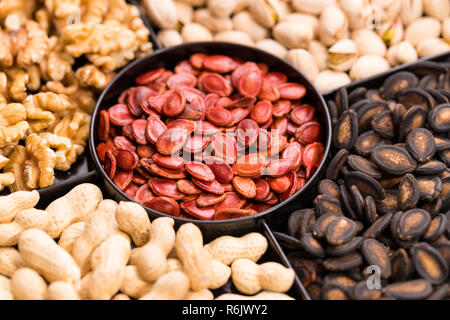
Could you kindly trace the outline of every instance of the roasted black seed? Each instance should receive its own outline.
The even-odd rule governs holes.
[[[392,279],[397,282],[406,280],[410,277],[413,272],[413,268],[412,263],[405,249],[401,248],[394,253],[391,259],[392,275]]]
[[[401,240],[398,235],[398,230],[399,224],[401,219],[404,214],[403,212],[397,212],[392,218],[390,226],[390,231],[393,239],[397,246],[397,247],[401,247],[407,249],[409,249],[418,241],[419,237],[414,238],[410,240]]]
[[[325,195],[329,196],[334,197],[337,199],[341,198],[340,197],[340,190],[338,185],[333,181],[329,179],[325,179],[320,181],[318,188],[319,193]]]
[[[372,119],[371,124],[371,128],[382,137],[385,138],[389,139],[393,139],[395,134],[395,130],[392,112],[389,110],[385,110],[375,115]]]
[[[359,133],[357,115],[352,109],[347,111],[343,112],[334,128],[333,141],[334,145],[336,149],[344,149],[351,150],[353,147],[358,137],[358,131]]]
[[[318,195],[314,201],[314,204],[316,211],[317,216],[319,217],[323,215],[328,213],[332,213],[343,214],[342,208],[339,200],[333,197],[322,195]]]
[[[427,116],[428,123],[435,132],[442,133],[448,133],[450,130],[450,104],[441,104],[432,109],[429,113],[428,111],[428,118]]]
[[[398,189],[398,203],[401,210],[406,210],[415,207],[418,202],[420,198],[420,191],[418,182],[416,178],[412,174],[408,173],[403,176]]]
[[[332,122],[332,123],[334,126],[337,122],[339,117],[339,113],[336,105],[334,101],[333,100],[329,100],[328,102],[327,100],[328,109],[329,109]]]
[[[300,241],[296,238],[281,232],[273,232],[274,235],[276,239],[277,239],[281,246],[288,249],[297,250],[302,248]]]
[[[433,217],[439,213],[441,211],[442,207],[442,199],[438,197],[434,200],[430,202],[422,202],[420,208],[426,211]]]
[[[439,197],[442,201],[442,208],[443,212],[450,210],[450,177],[448,177],[442,180],[442,190]]]
[[[288,221],[288,234],[294,237],[300,238],[300,234],[304,235],[303,234],[311,231],[311,229],[315,222],[315,213],[313,209],[302,209],[294,211],[290,214]]]
[[[340,149],[336,154],[330,162],[327,168],[326,173],[326,178],[334,181],[337,179],[342,168],[345,164],[349,153],[346,149]]]
[[[377,213],[376,203],[375,203],[374,199],[370,196],[366,196],[365,199],[365,204],[364,208],[365,216],[366,221],[370,224],[373,224],[379,217]]]
[[[398,192],[397,190],[387,189],[389,190],[385,190],[385,196],[381,201],[377,202],[377,211],[381,214],[379,215],[384,215],[390,213],[394,214],[394,213],[398,211]]]
[[[443,137],[435,136],[434,138],[436,147],[436,151],[441,151],[450,150],[450,139],[445,138]]]
[[[427,110],[422,107],[418,106],[414,106],[408,110],[401,121],[399,125],[399,139],[402,140],[413,130],[417,128],[423,127],[426,121],[427,117]]]
[[[359,132],[365,132],[371,129],[371,123],[374,116],[384,111],[385,110],[389,110],[386,105],[386,103],[379,101],[376,102],[368,104],[359,109],[357,113],[357,117],[359,126]]]
[[[315,237],[320,238],[324,238],[326,234],[327,228],[328,227],[330,223],[339,218],[343,216],[342,215],[338,213],[330,212],[332,213],[327,213],[321,216],[317,219],[315,224],[314,224],[312,233]]]
[[[337,92],[335,98],[335,102],[338,109],[341,114],[349,109],[348,93],[345,87],[341,87]]]
[[[445,240],[441,241],[436,241],[433,243],[433,247],[439,252],[446,262],[447,265],[450,265],[450,241],[448,240]]]
[[[431,89],[435,90],[437,87],[437,82],[438,84],[437,77],[433,75],[427,75],[420,80],[419,85],[421,88],[426,89]]]
[[[374,89],[371,89],[367,91],[366,96],[367,99],[375,100],[380,101],[384,101],[383,97],[381,97],[380,92],[378,90]]]
[[[377,300],[381,298],[382,294],[381,290],[379,289],[369,289],[367,285],[367,281],[362,281],[360,282],[354,286],[352,293],[353,294],[353,298],[357,300]]]
[[[420,199],[426,201],[432,201],[436,199],[440,194],[443,186],[440,178],[436,176],[422,176],[417,178],[418,183],[420,191]]]
[[[447,165],[440,161],[436,160],[432,160],[428,162],[418,165],[418,166],[415,172],[418,175],[436,175],[447,170]]]
[[[342,245],[350,241],[357,233],[355,224],[352,220],[344,217],[339,218],[335,219],[327,226],[325,234],[326,239],[329,244],[335,246]]]
[[[323,263],[324,268],[330,271],[343,271],[359,266],[363,263],[363,260],[361,256],[358,252],[353,252],[339,257],[335,257],[326,259]]]
[[[317,272],[318,266],[316,262],[312,260],[306,260],[303,256],[299,256],[299,251],[291,253],[287,256],[292,267],[298,276],[300,280],[306,287],[317,280]]]
[[[368,175],[362,172],[358,171],[354,171],[349,173],[345,177],[345,183],[348,189],[353,185],[356,186],[363,196],[368,196],[368,195],[372,196],[376,200],[381,200],[384,196],[384,191],[382,187],[379,182]]]
[[[397,187],[401,181],[402,177],[402,176],[385,175],[380,181],[379,181],[383,188],[386,189],[392,189]]]
[[[388,251],[384,245],[378,241],[374,239],[368,238],[363,241],[361,247],[361,251],[365,259],[369,265],[377,265],[380,269],[381,273],[381,277],[386,278],[390,278],[392,271],[391,266],[391,262],[388,253]]]
[[[345,255],[359,248],[362,242],[363,238],[364,237],[356,237],[354,238],[348,242],[342,245],[336,246],[327,246],[326,249],[326,253],[330,255],[331,256],[340,256]]]
[[[407,89],[417,87],[419,81],[417,77],[413,73],[409,72],[398,72],[388,77],[384,82],[381,88],[383,97],[388,100],[396,98],[397,94]]]
[[[325,250],[317,239],[316,240],[312,234],[313,233],[307,233],[301,237],[300,242],[304,250],[313,256],[320,258],[324,257],[325,255]]]
[[[416,208],[407,211],[402,215],[398,223],[397,230],[395,230],[397,235],[400,240],[408,241],[422,236],[428,228],[431,221],[431,217],[429,213],[421,209]]]
[[[450,103],[450,92],[448,90],[442,89],[438,89],[438,92],[444,96],[446,96],[444,97],[448,100],[444,103]]]
[[[348,99],[349,105],[355,104],[354,103],[364,99],[366,97],[367,89],[363,87],[359,87],[351,91],[348,95]]]
[[[363,157],[356,155],[349,155],[347,159],[347,163],[352,169],[356,171],[360,171],[374,178],[375,179],[381,179],[383,175],[382,174],[379,170],[377,166],[371,161],[370,161]]]
[[[442,73],[448,72],[447,71],[444,65],[433,61],[424,61],[415,64],[408,68],[410,71],[419,76],[421,76],[432,75],[437,77]]]
[[[420,106],[427,110],[433,109],[434,105],[434,100],[432,96],[423,89],[408,89],[398,94],[397,99],[398,102],[403,104],[407,109],[411,108],[415,106]]]
[[[364,237],[373,238],[375,238],[379,236],[391,223],[393,216],[392,214],[387,214],[383,216],[382,216],[375,221],[363,234]]]
[[[330,273],[324,277],[323,281],[324,285],[326,283],[337,283],[343,286],[348,289],[352,289],[356,284],[357,282],[348,275],[344,273]]]
[[[368,131],[368,132],[361,134],[356,141],[355,145],[354,147],[357,153],[362,156],[370,156],[370,155],[372,151],[375,147],[383,144],[387,144],[387,140],[386,140],[379,136],[376,132],[372,131]]]
[[[353,185],[350,189],[350,193],[352,196],[353,203],[355,207],[356,210],[355,210],[359,218],[362,220],[364,219],[364,207],[365,205],[364,198],[360,192],[359,191],[357,187]]]
[[[395,125],[396,128],[398,128],[403,118],[407,112],[408,110],[404,105],[396,103],[392,110],[393,116],[393,121]]]
[[[323,285],[322,290],[321,298],[325,300],[348,300],[352,297],[351,296],[347,289],[343,286],[337,283],[333,282],[328,282]]]
[[[440,253],[433,247],[426,243],[422,242],[423,243],[418,243],[412,247],[411,252],[412,261],[416,271],[422,278],[427,280],[433,284],[437,285],[441,284],[447,280],[448,274],[448,266],[446,262]]]
[[[383,171],[390,174],[397,175],[402,175],[406,173],[414,172],[417,166],[416,162],[411,156],[408,152],[401,148],[396,146],[381,145],[375,148],[372,152],[371,158],[374,163]]]
[[[406,139],[406,146],[411,155],[415,158],[415,160],[421,163],[430,161],[434,155],[436,147],[433,135],[430,131],[424,128],[417,128],[409,133]]]
[[[435,104],[439,105],[437,104],[449,103],[449,101],[447,97],[442,93],[438,90],[427,88],[426,87],[425,91],[432,96],[435,101]]]
[[[439,157],[449,168],[450,166],[450,150],[444,150],[446,151],[442,151],[439,153]]]
[[[448,223],[447,216],[444,214],[440,214],[436,216],[436,217],[432,219],[430,224],[427,230],[423,236],[423,240],[430,242],[437,240],[439,237],[445,233]]]
[[[443,300],[447,298],[448,296],[450,287],[449,284],[443,284],[435,289],[431,295],[426,299],[429,300]]]
[[[363,99],[358,101],[357,101],[351,104],[350,109],[354,110],[356,112],[364,106],[370,103],[376,102],[378,100],[370,99]]]
[[[344,184],[340,184],[340,192],[341,196],[342,204],[344,208],[344,212],[346,216],[355,220],[359,219],[356,213],[353,209],[353,205],[351,196]]]
[[[392,284],[390,284],[383,289],[383,293],[391,296],[398,299],[413,300],[420,300],[425,298],[430,295],[433,289],[431,284],[429,281],[421,279],[413,280],[401,282],[397,282]]]
[[[438,89],[443,90],[449,91],[450,89],[450,81],[449,77],[448,72],[447,73],[439,75],[438,80]]]

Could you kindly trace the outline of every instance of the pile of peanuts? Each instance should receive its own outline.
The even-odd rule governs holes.
[[[34,208],[40,199],[37,191],[19,191],[0,198],[0,300],[44,300],[76,300],[80,299],[125,300],[135,299],[150,300],[210,300],[215,298],[210,290],[220,288],[230,280],[241,294],[225,293],[215,299],[293,299],[284,293],[290,289],[294,280],[294,271],[274,262],[256,263],[266,251],[268,246],[266,238],[258,233],[250,233],[242,237],[222,236],[204,246],[202,232],[193,223],[184,224],[175,232],[173,219],[164,217],[150,221],[146,212],[140,205],[132,202],[117,202],[103,198],[101,190],[94,184],[81,184],[62,197],[53,201],[44,211]]]
[[[89,124],[97,96],[115,75],[116,70],[133,60],[152,51],[152,45],[149,41],[149,31],[144,24],[137,7],[129,4],[124,0],[55,0],[51,1],[17,0],[1,0],[0,5],[0,171],[0,191],[7,187],[11,192],[48,187],[54,183],[54,170],[68,171],[85,149],[89,133]]]
[[[160,28],[158,37],[162,45],[166,47],[194,41],[227,41],[256,47],[288,60],[309,78],[322,93],[347,84],[354,80],[363,79],[387,70],[391,67],[415,61],[419,58],[434,55],[450,50],[450,4],[448,0],[226,0],[141,0],[142,4],[153,24]]]

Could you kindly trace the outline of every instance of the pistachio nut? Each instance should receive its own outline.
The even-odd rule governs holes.
[[[386,59],[381,56],[368,54],[361,57],[354,63],[350,71],[350,76],[352,80],[358,80],[366,78],[383,72],[389,70],[390,66]]]
[[[315,15],[319,15],[322,11],[327,5],[335,3],[335,0],[292,0],[292,4],[295,9],[300,12],[303,12]]]
[[[157,36],[159,41],[163,47],[169,47],[181,44],[183,43],[183,39],[181,35],[177,30],[173,29],[164,29],[160,31],[159,31]]]
[[[279,1],[278,1],[280,13],[281,21],[284,21],[285,17],[290,14],[293,13],[293,9],[290,3],[290,0],[281,0]]]
[[[349,25],[351,29],[358,29],[363,28],[367,26],[367,22],[369,18],[371,13],[372,13],[369,7],[367,0],[341,0],[339,3],[340,7],[345,13],[349,21]]]
[[[358,55],[358,51],[355,42],[349,39],[343,39],[335,43],[328,51],[328,64],[331,69],[337,71],[348,71],[357,59]]]
[[[213,36],[211,32],[206,28],[202,25],[197,23],[188,23],[182,28],[181,35],[183,39],[183,42],[190,42],[207,41],[211,41],[213,40]]]
[[[409,25],[406,29],[405,35],[405,39],[415,46],[416,46],[424,40],[432,38],[438,38],[441,32],[441,23],[437,19],[430,17],[424,17],[416,20]]]
[[[239,12],[248,10],[248,8],[250,4],[251,0],[237,0],[237,2],[235,8],[234,13],[238,13]]]
[[[318,37],[319,25],[319,19],[315,16],[310,14],[300,13],[291,13],[286,16],[284,21],[292,21],[304,23],[311,25],[313,29],[314,34],[314,38]]]
[[[176,7],[178,22],[184,25],[193,21],[193,14],[194,13],[193,8],[192,6],[184,2],[178,1],[174,1]]]
[[[177,9],[175,3],[171,0],[143,0],[142,3],[144,7],[152,22],[156,24],[159,28],[166,29],[176,29],[178,24]]]
[[[319,35],[321,42],[326,45],[330,46],[337,42],[337,41],[348,37],[349,31],[348,20],[344,13],[338,6],[334,5],[329,5],[325,7],[320,16]]]
[[[222,18],[226,18],[230,16],[234,11],[237,3],[237,0],[207,0],[207,6],[208,8],[214,16]]]
[[[273,37],[279,42],[287,48],[291,49],[300,48],[307,48],[310,42],[313,38],[313,30],[311,26],[307,24],[297,22],[289,21],[278,23],[273,29]]]
[[[423,0],[423,4],[425,15],[430,16],[440,20],[444,20],[446,18],[450,16],[450,1],[448,0]]]
[[[347,73],[343,72],[339,72],[328,70],[324,70],[318,74],[314,81],[314,86],[322,93],[329,91],[348,84],[352,81],[351,80]]]
[[[246,11],[242,11],[234,15],[232,19],[233,25],[235,30],[243,31],[249,34],[253,41],[257,42],[258,41],[268,37],[269,35],[269,31],[254,20],[251,14]]]
[[[192,6],[201,7],[199,6],[204,6],[206,4],[206,0],[178,0],[182,2],[183,2]]]
[[[233,30],[231,31],[225,31],[218,33],[214,36],[214,40],[217,41],[229,42],[250,46],[254,46],[254,43],[251,38],[247,33],[240,31]]]
[[[276,24],[283,19],[283,13],[278,0],[250,0],[250,12],[255,20],[264,27],[268,28],[272,28]]]
[[[328,64],[328,51],[326,47],[319,41],[314,40],[310,42],[308,49],[308,51],[312,54],[316,61],[316,63],[320,71],[322,71],[326,69]]]
[[[400,0],[401,5],[400,12],[400,18],[403,24],[406,26],[417,19],[423,15],[423,0]]]
[[[262,50],[272,54],[282,59],[283,59],[287,56],[288,51],[283,45],[276,41],[270,38],[266,38],[266,39],[261,40],[256,43],[256,47]]]
[[[311,81],[314,81],[319,73],[319,69],[317,65],[313,56],[307,50],[301,49],[293,49],[288,52],[286,57],[287,61],[296,67],[299,71],[303,73],[303,75]]]
[[[194,15],[194,22],[201,24],[207,28],[213,33],[231,30],[233,29],[233,24],[231,18],[219,18],[212,15],[210,11],[204,8],[195,10]]]
[[[446,18],[443,22],[443,32],[442,30],[443,37],[446,41],[450,43],[450,17],[448,18]]]
[[[375,6],[380,19],[380,22],[384,23],[393,19],[399,14],[401,8],[401,4],[399,0],[374,0],[376,1],[372,1],[373,6]]]
[[[361,55],[371,54],[383,56],[386,54],[386,46],[382,39],[378,34],[371,30],[365,28],[363,29],[359,29],[352,32],[350,37],[356,44],[358,51]]]
[[[415,62],[418,58],[418,54],[414,46],[407,41],[403,41],[389,48],[387,52],[387,60],[391,66],[395,66],[401,64],[405,64]]]
[[[424,40],[417,46],[417,50],[419,54],[420,57],[426,57],[450,51],[450,45],[445,40],[438,38],[431,38],[433,39],[428,39]]]
[[[383,23],[380,27],[377,32],[381,37],[385,44],[389,47],[393,45],[397,44],[403,40],[404,32],[403,24],[401,23],[400,19],[396,19]]]

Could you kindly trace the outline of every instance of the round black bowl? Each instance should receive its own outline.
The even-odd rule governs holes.
[[[133,78],[149,70],[162,67],[168,69],[172,69],[181,61],[187,59],[194,53],[217,54],[222,54],[238,58],[244,61],[251,61],[264,63],[268,65],[270,71],[277,71],[286,74],[290,82],[296,82],[305,86],[308,94],[301,100],[316,107],[319,119],[325,130],[324,140],[325,154],[318,169],[304,187],[291,197],[267,210],[251,216],[237,219],[218,221],[206,221],[173,217],[177,224],[192,222],[201,228],[207,238],[225,234],[238,235],[248,232],[258,230],[261,219],[267,219],[268,223],[273,225],[282,221],[291,210],[301,207],[303,203],[314,197],[315,187],[320,179],[330,149],[331,139],[331,120],[324,99],[308,80],[294,67],[285,61],[261,50],[241,45],[221,42],[201,42],[185,44],[157,51],[140,59],[135,61],[119,72],[103,92],[98,101],[93,114],[90,129],[90,153],[96,168],[100,173],[106,189],[116,200],[134,201],[120,190],[105,173],[98,158],[95,147],[98,142],[95,134],[100,110],[105,109],[115,104],[120,93],[129,87],[135,85]],[[155,218],[168,215],[146,208],[151,218]]]

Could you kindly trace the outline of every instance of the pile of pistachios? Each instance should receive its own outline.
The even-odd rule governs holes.
[[[434,55],[450,50],[450,0],[225,0],[141,0],[142,4],[151,21],[158,29],[158,39],[165,48],[187,42],[204,41],[227,41],[257,47],[289,61],[308,77],[322,93],[347,84],[352,81],[366,78],[385,71],[396,65],[413,62],[419,58]]]

